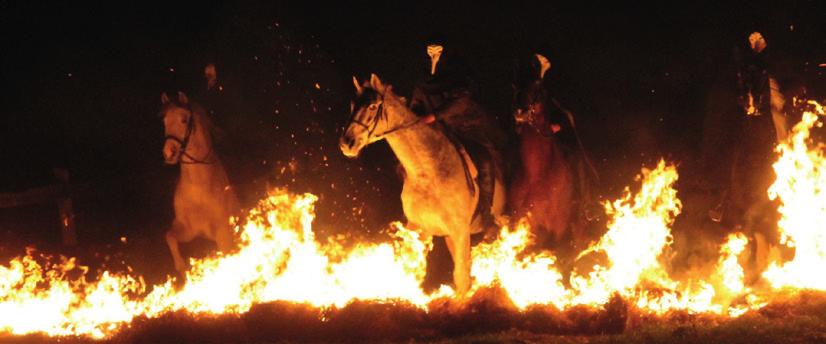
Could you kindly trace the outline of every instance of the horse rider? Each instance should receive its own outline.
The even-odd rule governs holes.
[[[219,81],[217,74],[217,69],[215,63],[209,63],[205,65],[203,73],[204,85],[200,87],[197,96],[215,126],[213,134],[216,136],[215,143],[221,151],[223,151],[227,133],[227,126],[228,122],[226,101],[223,86]]]
[[[766,40],[760,32],[752,32],[748,38],[750,50],[738,57],[739,61],[738,79],[739,99],[747,118],[760,118],[774,125],[776,137],[776,141],[783,141],[788,134],[785,109],[786,101],[776,76],[778,72],[771,58]]]
[[[592,201],[591,184],[599,179],[595,168],[590,160],[577,132],[576,123],[573,113],[565,107],[561,103],[555,95],[556,81],[548,74],[552,67],[550,50],[547,46],[543,45],[535,49],[533,53],[524,57],[517,65],[515,79],[515,86],[522,95],[535,98],[536,99],[520,99],[515,102],[528,102],[524,106],[533,103],[541,103],[545,110],[545,119],[548,124],[546,128],[537,128],[546,136],[553,136],[560,145],[567,160],[571,162],[571,166],[577,181],[575,185],[578,198],[581,202],[588,203]],[[524,92],[532,87],[538,87],[538,92]],[[583,207],[582,211],[591,211]]]
[[[737,140],[731,174],[731,205],[733,212],[732,216],[727,218],[732,221],[744,221],[747,226],[757,220],[758,212],[762,212],[764,207],[759,205],[770,205],[766,191],[771,184],[773,176],[772,165],[774,158],[774,148],[778,142],[785,140],[788,135],[787,117],[785,112],[786,102],[777,79],[778,72],[769,54],[770,50],[764,36],[759,32],[753,32],[748,37],[748,48],[736,50],[738,101],[743,111],[738,122]]]
[[[499,153],[505,144],[506,136],[497,123],[495,118],[488,114],[473,98],[475,86],[467,66],[451,47],[447,47],[443,38],[433,35],[426,41],[426,52],[429,57],[428,72],[425,78],[414,86],[409,106],[412,111],[429,123],[440,123],[446,127],[448,135],[457,147],[463,147],[477,168],[479,191],[479,213],[486,227],[493,225],[493,219],[489,211],[493,202],[494,178],[500,172],[497,167],[501,161]]]
[[[525,90],[532,86],[532,83],[536,83],[540,88],[540,92],[534,96],[540,98],[532,100],[541,101],[546,108],[547,121],[550,125],[546,128],[542,128],[543,132],[556,137],[563,147],[566,155],[572,155],[579,149],[576,134],[574,127],[573,114],[562,106],[561,103],[552,95],[554,94],[551,79],[545,77],[552,65],[548,58],[549,54],[545,51],[537,51],[519,63],[519,68],[516,78],[516,83],[518,88]]]

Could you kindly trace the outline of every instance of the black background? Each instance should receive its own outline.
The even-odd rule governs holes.
[[[52,167],[68,167],[74,183],[88,183],[92,191],[75,200],[81,243],[116,242],[121,235],[161,247],[161,235],[171,217],[171,191],[178,168],[163,166],[160,152],[163,129],[157,115],[160,92],[180,89],[195,94],[202,85],[201,72],[206,62],[215,62],[234,109],[230,120],[237,153],[224,159],[247,207],[265,192],[265,182],[320,194],[319,223],[333,232],[368,233],[401,216],[393,157],[384,143],[368,149],[359,160],[345,160],[338,151],[337,140],[352,95],[351,74],[364,78],[374,71],[404,95],[428,67],[423,39],[433,31],[443,32],[451,42],[446,48],[459,50],[469,62],[479,84],[481,102],[504,121],[509,110],[511,68],[514,58],[545,42],[553,48],[551,76],[559,80],[561,98],[576,112],[584,140],[603,176],[602,195],[613,198],[641,167],[663,156],[682,165],[689,175],[701,156],[704,121],[709,114],[709,98],[716,84],[730,76],[731,50],[756,29],[764,33],[774,54],[816,91],[824,82],[817,64],[826,62],[825,6],[819,1],[785,1],[772,4],[701,2],[653,5],[554,2],[511,2],[495,4],[413,1],[395,4],[374,2],[202,2],[196,5],[146,2],[98,5],[69,2],[54,4],[4,2],[0,7],[2,31],[0,77],[3,87],[0,111],[0,192],[14,192],[52,183]],[[13,242],[44,244],[59,242],[53,205],[0,210],[0,229],[7,247]]]

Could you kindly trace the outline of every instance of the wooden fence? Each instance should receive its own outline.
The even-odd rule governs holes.
[[[70,184],[69,171],[63,168],[56,168],[52,170],[56,179],[55,184],[29,189],[21,192],[5,193],[0,193],[0,209],[5,208],[15,208],[33,205],[53,203],[56,207],[61,230],[62,240],[63,244],[69,246],[73,246],[77,244],[77,236],[75,226],[72,196],[86,191],[90,188],[87,184],[75,185]]]

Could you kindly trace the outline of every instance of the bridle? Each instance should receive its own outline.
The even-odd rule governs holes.
[[[385,95],[377,92],[380,102],[377,109],[372,123],[365,123],[359,120],[355,117],[359,110],[354,109],[352,115],[349,126],[355,124],[365,128],[368,132],[368,137],[367,141],[370,142],[372,138],[380,138],[395,132],[410,128],[421,123],[429,123],[416,115],[416,119],[407,123],[404,123],[396,127],[388,129],[380,134],[375,134],[378,124],[382,120],[388,121],[387,113],[384,111]],[[458,142],[450,138],[449,134],[445,133],[452,145],[456,150],[463,167],[463,169],[471,195],[475,195],[476,189],[468,164],[469,161],[463,158],[464,150]]]
[[[368,131],[368,141],[373,138],[380,138],[395,132],[412,127],[420,123],[422,119],[418,118],[408,123],[405,123],[397,127],[391,128],[379,134],[375,133],[379,123],[382,120],[387,121],[388,117],[384,109],[384,94],[380,94],[380,102],[376,111],[376,114],[371,122],[373,123],[365,123],[357,119],[356,116],[358,109],[354,109],[349,122],[348,127],[353,124],[359,125]]]
[[[554,137],[554,134],[547,133],[543,130],[537,127],[537,116],[544,116],[544,113],[539,112],[538,108],[543,107],[544,112],[549,110],[542,105],[542,100],[544,97],[544,91],[541,89],[533,89],[537,85],[532,85],[530,96],[526,98],[527,105],[523,107],[519,107],[515,110],[516,114],[514,115],[517,125],[527,126],[541,135],[547,137]],[[554,102],[556,101],[550,98],[550,101]],[[525,119],[520,120],[521,116]],[[540,92],[540,94],[535,94],[536,92]]]
[[[182,164],[212,164],[215,162],[208,160],[212,153],[212,149],[210,146],[210,151],[201,159],[196,158],[188,153],[186,150],[190,142],[191,136],[195,128],[195,114],[190,104],[187,104],[185,108],[189,111],[189,115],[187,119],[187,126],[186,131],[182,139],[172,135],[165,135],[165,141],[170,140],[177,142],[180,146],[180,155],[179,162]],[[189,159],[189,161],[183,160],[184,156]]]

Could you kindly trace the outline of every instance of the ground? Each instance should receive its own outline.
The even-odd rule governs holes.
[[[472,343],[794,343],[826,342],[826,293],[806,292],[788,294],[762,309],[733,319],[712,315],[694,315],[683,312],[675,312],[660,316],[639,313],[617,297],[600,309],[574,308],[561,312],[549,306],[534,307],[520,313],[503,300],[500,290],[488,288],[461,306],[445,300],[434,303],[428,313],[411,306],[356,302],[341,309],[322,311],[307,306],[281,302],[257,305],[246,314],[196,318],[182,313],[167,314],[157,319],[136,319],[130,328],[123,329],[111,342],[169,342],[180,343],[223,342],[278,343],[305,342],[389,342]],[[92,342],[81,338],[45,338],[38,336],[0,338],[2,342],[22,343],[37,342]]]

